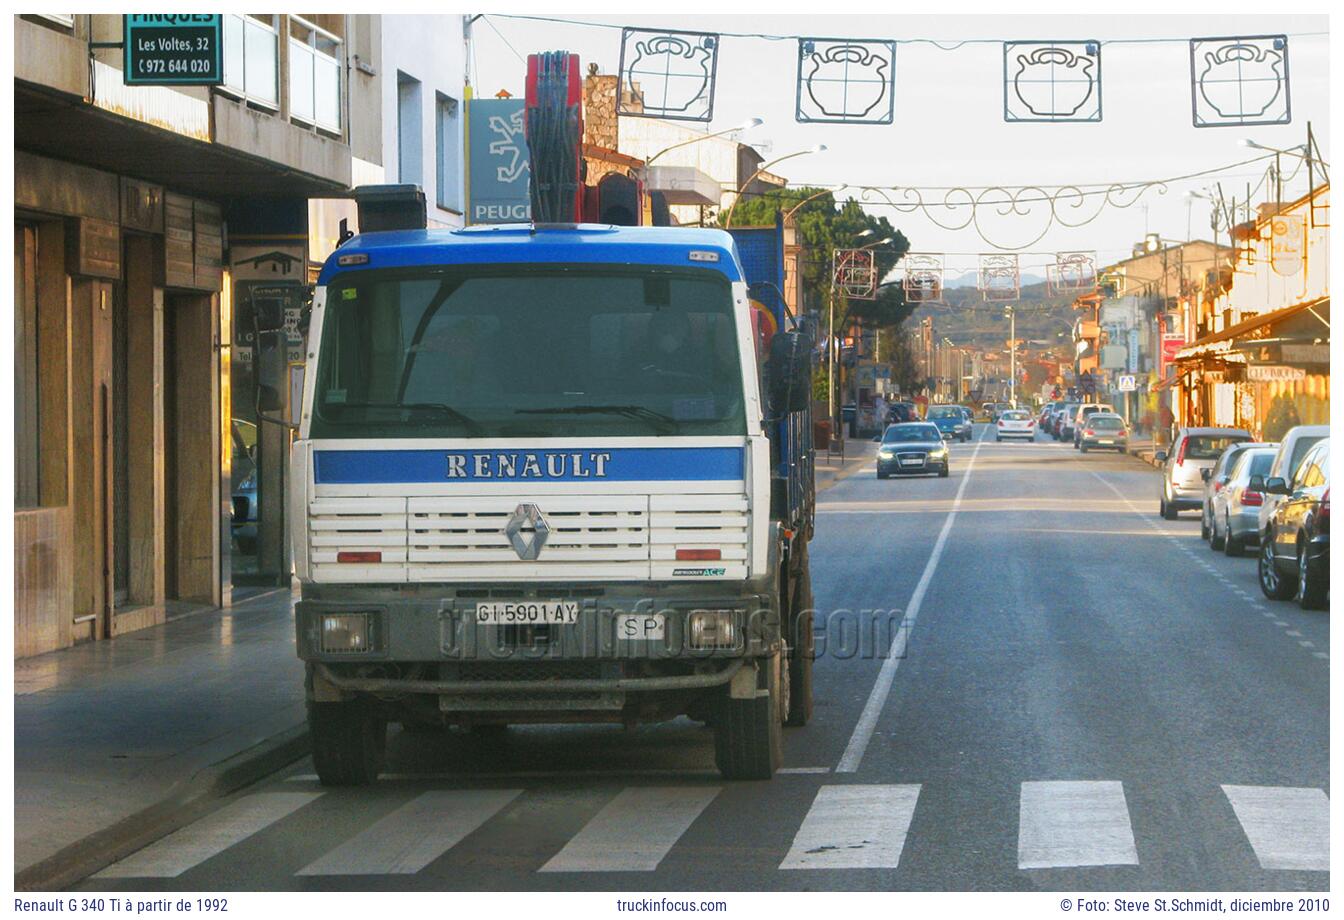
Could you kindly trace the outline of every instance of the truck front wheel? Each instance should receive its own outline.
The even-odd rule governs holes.
[[[375,780],[383,765],[386,737],[386,721],[379,717],[368,701],[357,700],[348,702],[308,702],[307,715],[314,764],[321,784],[329,786],[350,786],[367,785]]]
[[[760,666],[766,670],[766,687],[751,699],[734,699],[726,693],[720,698],[713,722],[716,765],[725,779],[758,780],[771,779],[782,760],[782,713],[779,668],[788,666],[777,652],[773,658],[760,660]]]

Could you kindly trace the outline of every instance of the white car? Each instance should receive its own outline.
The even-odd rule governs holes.
[[[1278,451],[1269,470],[1264,479],[1276,477],[1292,482],[1299,466],[1312,446],[1330,435],[1329,425],[1298,425],[1286,432],[1279,443]],[[1263,534],[1274,515],[1275,509],[1285,496],[1267,492],[1258,511],[1258,532]]]
[[[996,422],[996,441],[1001,441],[1007,438],[1020,438],[1030,441],[1034,441],[1036,429],[1036,420],[1029,411],[1021,409],[1010,409],[1000,412]]]

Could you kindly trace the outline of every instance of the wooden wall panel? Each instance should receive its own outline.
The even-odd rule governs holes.
[[[163,291],[153,285],[152,257],[155,241],[148,237],[129,236],[126,243],[127,353],[128,468],[129,472],[129,557],[128,602],[132,605],[162,605],[165,598],[165,551],[164,536],[165,492],[163,403],[164,348]]]
[[[16,510],[14,520],[14,591],[15,657],[25,657],[66,647],[71,644],[72,547],[70,513],[67,507]]]
[[[175,492],[169,513],[175,515],[176,545],[176,582],[178,599],[218,604],[219,503],[220,455],[218,440],[219,386],[217,356],[214,346],[217,320],[217,295],[174,294],[169,296],[166,308],[175,312],[172,324],[174,331],[175,440]]]

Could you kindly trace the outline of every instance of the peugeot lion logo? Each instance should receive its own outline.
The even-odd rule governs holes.
[[[536,504],[522,503],[516,507],[505,528],[505,532],[519,558],[526,561],[536,560],[549,535],[549,527]]]

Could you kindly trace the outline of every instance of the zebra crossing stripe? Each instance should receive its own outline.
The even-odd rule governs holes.
[[[896,785],[824,785],[818,792],[781,865],[780,870],[805,869],[894,868],[898,865],[921,788],[918,784]]]
[[[522,793],[521,789],[479,789],[473,790],[432,791],[421,794],[296,873],[302,876],[404,874],[416,873],[450,849],[500,811]]]
[[[1028,869],[1139,864],[1122,783],[1115,781],[1040,781],[1021,783],[1018,856],[1020,869]]]
[[[1275,787],[1223,785],[1222,789],[1230,802],[1262,868],[1272,870],[1302,870],[1325,871],[1329,870],[1329,800],[1323,790],[1315,788]]]
[[[176,877],[282,819],[321,796],[320,792],[284,792],[280,793],[263,793],[247,796],[194,823],[179,830],[97,873],[94,878],[163,878]]]
[[[666,854],[720,791],[720,787],[693,786],[689,787],[632,787],[624,789],[600,811],[552,858],[539,871],[550,872],[652,871],[656,869]]]

